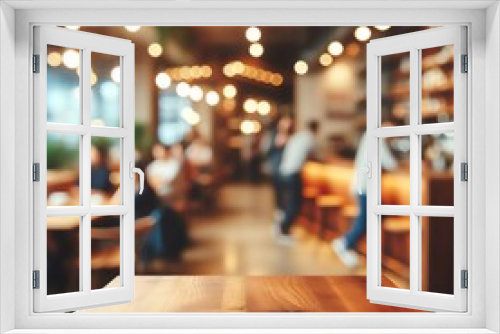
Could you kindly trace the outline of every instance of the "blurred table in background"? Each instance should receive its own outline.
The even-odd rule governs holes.
[[[86,310],[81,312],[124,312],[128,313],[139,312],[415,312],[415,310],[372,304],[366,298],[366,276],[332,276],[328,277],[318,276],[135,276],[135,299],[130,303]],[[106,288],[117,287],[120,279],[116,278],[106,286]],[[383,277],[384,286],[395,287],[394,283],[387,278]]]

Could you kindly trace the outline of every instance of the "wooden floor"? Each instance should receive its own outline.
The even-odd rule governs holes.
[[[136,297],[131,303],[87,310],[83,312],[120,312],[124,313],[143,312],[297,312],[415,312],[408,309],[372,304],[366,298],[366,278],[362,276],[336,276],[332,277],[316,276],[162,276],[137,276],[135,283]],[[385,286],[394,286],[393,282],[384,277],[383,282]],[[106,287],[115,287],[119,285],[119,280],[115,279]]]
[[[192,244],[183,255],[182,261],[169,263],[153,263],[144,274],[175,275],[253,275],[257,276],[276,275],[328,275],[364,275],[366,271],[364,265],[354,270],[346,268],[332,251],[330,244],[297,228],[293,231],[297,241],[292,247],[280,246],[276,241],[273,233],[274,205],[271,189],[268,185],[231,184],[223,187],[220,192],[217,209],[210,213],[204,212],[193,215],[189,218],[189,231]]]

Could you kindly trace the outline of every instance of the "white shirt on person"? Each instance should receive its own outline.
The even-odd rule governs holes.
[[[314,136],[311,132],[307,130],[303,130],[292,135],[285,147],[283,154],[282,160],[280,166],[280,174],[284,176],[288,176],[300,172],[306,161],[308,157],[314,149]]]
[[[366,173],[361,174],[361,179],[357,181],[357,172],[362,168],[366,167],[367,155],[367,143],[366,132],[362,137],[359,144],[355,159],[354,166],[354,174],[352,186],[351,188],[354,193],[358,194],[357,189],[357,182],[361,182],[360,183],[360,188],[363,194],[366,194],[367,184]],[[397,162],[387,144],[385,140],[380,140],[380,161],[382,169],[389,170],[395,170],[397,166]]]

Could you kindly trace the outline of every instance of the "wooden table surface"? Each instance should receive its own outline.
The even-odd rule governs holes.
[[[86,310],[82,312],[228,312],[415,312],[415,310],[372,304],[366,298],[366,276],[334,276],[328,277],[318,276],[241,276],[135,276],[135,299],[130,303]],[[383,286],[395,286],[393,282],[384,277]],[[119,285],[117,277],[106,287],[115,287]]]

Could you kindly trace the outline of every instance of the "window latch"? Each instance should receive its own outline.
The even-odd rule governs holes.
[[[369,160],[367,163],[367,166],[362,168],[357,171],[357,176],[356,181],[357,189],[359,194],[362,195],[361,182],[361,175],[362,173],[366,173],[367,174],[367,178],[371,179],[372,174],[371,167],[371,163]]]

